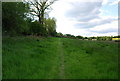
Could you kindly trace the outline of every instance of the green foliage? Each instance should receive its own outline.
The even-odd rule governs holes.
[[[30,31],[33,35],[42,36],[47,36],[47,32],[45,27],[42,27],[40,23],[37,21],[35,21],[31,23],[31,26]]]
[[[43,27],[45,27],[47,31],[50,36],[56,36],[56,21],[53,17],[52,19],[50,18],[44,20],[45,24],[45,26]]]
[[[92,40],[91,36],[90,38],[89,36],[88,40]]]
[[[90,37],[93,39],[95,39],[95,37]]]
[[[66,37],[69,38],[77,38],[73,35],[69,34],[65,34]]]
[[[45,21],[44,20],[44,25],[36,21],[33,22],[32,18],[30,18],[28,12],[30,12],[30,8],[31,8],[29,5],[29,3],[17,2],[3,2],[2,7],[3,8],[2,15],[3,13],[2,17],[3,16],[2,20],[3,24],[3,35],[7,35],[5,34],[13,36],[19,35],[23,34],[21,35],[31,35],[44,36],[48,36],[48,35],[52,36],[56,36],[56,20],[53,18],[44,19]]]
[[[71,34],[66,34],[67,37],[71,37]]]
[[[112,39],[112,37],[106,37],[106,40],[111,41]]]
[[[114,38],[120,38],[120,35],[116,36],[112,37]]]
[[[62,37],[65,36],[61,33],[57,33],[56,37]]]
[[[105,40],[110,41],[112,40],[112,37],[108,36],[100,36],[102,37],[97,37],[97,40],[100,40],[107,41]]]
[[[89,39],[86,37],[84,37],[84,39]]]
[[[22,2],[3,2],[2,5],[2,22],[3,26],[2,30],[3,28],[3,33],[12,34],[12,35],[20,33],[24,31],[24,30],[28,27],[24,25],[26,25],[25,18],[26,18],[26,14],[28,11],[28,6]]]
[[[83,36],[76,36],[76,38],[81,39],[83,39]]]

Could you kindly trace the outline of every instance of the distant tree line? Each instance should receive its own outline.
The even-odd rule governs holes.
[[[79,36],[81,35],[76,36],[69,34],[56,33],[58,34],[55,36],[60,37],[69,38],[83,40],[93,40],[106,41],[111,41],[113,37],[114,38],[120,38],[119,34],[118,36],[101,36],[93,37],[95,36],[91,37],[87,37]]]

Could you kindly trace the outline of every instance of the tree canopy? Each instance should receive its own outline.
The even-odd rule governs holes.
[[[3,2],[2,5],[2,20],[3,32],[8,32],[8,33],[12,32],[10,33],[22,32],[26,29],[25,26],[26,28],[25,23],[26,14],[28,11],[28,6],[25,4],[21,2]]]
[[[14,35],[18,34],[29,35],[35,35],[39,36],[37,35],[44,36],[55,36],[56,32],[56,19],[54,18],[44,18],[46,8],[47,10],[48,8],[51,4],[53,4],[54,1],[48,3],[48,0],[36,0],[32,2],[27,1],[29,2],[3,2],[2,7],[2,11],[3,9],[2,14],[3,14],[2,16],[3,30],[2,28],[4,36],[5,34]],[[33,20],[33,19],[30,15],[29,13],[35,12],[36,11],[35,6],[36,5],[40,6],[37,8],[39,8],[38,11],[40,13],[36,15],[39,17],[39,20]],[[45,12],[43,13],[42,14],[42,9]],[[36,1],[40,1],[39,3]],[[34,4],[34,8],[32,7]]]
[[[45,20],[44,16],[47,12],[45,11],[51,8],[49,7],[57,0],[31,0],[33,1],[29,0],[25,0],[28,4],[29,2],[30,8],[30,14],[34,15],[32,16],[37,16],[39,19],[40,24],[43,25],[44,23],[44,18]]]

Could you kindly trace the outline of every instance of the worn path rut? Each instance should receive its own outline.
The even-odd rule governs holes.
[[[60,68],[60,74],[59,72],[60,79],[64,79],[65,78],[64,67],[65,67],[64,64],[64,52],[62,40],[59,38],[58,46],[60,57],[60,65],[59,70]]]

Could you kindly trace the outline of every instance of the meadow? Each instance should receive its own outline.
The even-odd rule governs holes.
[[[75,39],[64,38],[50,37],[46,38],[34,37],[3,37],[2,42],[2,46],[3,70],[3,79],[117,79],[118,77],[118,43],[114,42],[92,41],[79,40]]]

